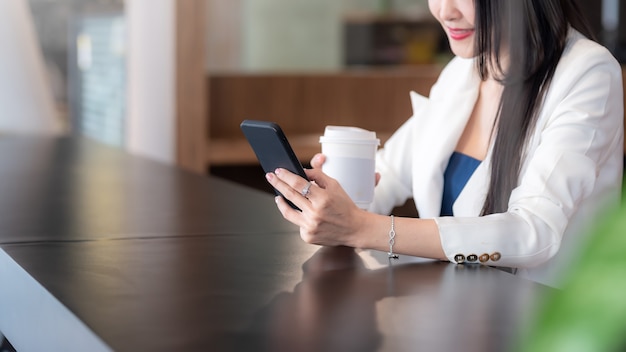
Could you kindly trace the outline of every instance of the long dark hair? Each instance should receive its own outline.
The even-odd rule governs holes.
[[[482,211],[482,215],[503,212],[507,210],[509,199],[512,191],[517,185],[525,147],[537,120],[541,106],[565,47],[570,26],[591,39],[595,39],[589,26],[575,0],[475,0],[475,13],[477,66],[480,76],[484,80],[491,76],[499,80],[504,86],[494,127],[495,137],[492,154],[490,187]],[[507,53],[507,64],[505,69],[502,64],[501,53]]]

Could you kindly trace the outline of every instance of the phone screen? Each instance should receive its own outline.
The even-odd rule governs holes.
[[[248,120],[244,120],[240,126],[246,138],[251,146],[265,173],[273,172],[278,168],[284,168],[307,179],[306,174],[299,160],[296,156],[281,128],[275,123],[267,121]],[[290,202],[289,202],[292,207],[296,209],[298,208]]]

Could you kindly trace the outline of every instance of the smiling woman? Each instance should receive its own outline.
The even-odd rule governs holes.
[[[448,36],[451,50],[456,55],[460,57],[469,58],[475,56],[474,38],[475,28],[475,16],[474,1],[469,1],[465,0],[459,1],[451,1],[429,0],[429,7],[434,17],[438,20]]]
[[[306,176],[313,182],[309,198],[290,199],[303,212],[296,212],[278,197],[277,204],[284,217],[300,227],[300,235],[306,242],[322,245],[339,245],[388,251],[390,239],[387,235],[393,233],[394,253],[447,260],[460,264],[482,264],[507,268],[530,279],[558,287],[562,275],[587,239],[585,230],[607,206],[616,206],[620,203],[623,166],[623,95],[621,67],[608,50],[596,43],[576,1],[546,0],[429,0],[429,8],[446,32],[453,52],[457,55],[445,68],[427,98],[412,93],[413,116],[395,132],[378,153],[376,164],[380,177],[374,201],[368,212],[360,209],[348,199],[339,183],[322,172],[323,155],[314,156]],[[307,181],[288,172],[279,171],[267,176],[271,185],[283,194],[297,194]],[[391,210],[413,196],[420,218],[387,217]],[[456,168],[456,157],[476,159],[465,167]],[[443,211],[442,204],[451,204],[451,215]],[[450,185],[461,192],[444,192]]]

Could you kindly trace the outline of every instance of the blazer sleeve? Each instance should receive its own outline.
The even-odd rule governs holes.
[[[581,207],[587,207],[589,202],[597,202],[592,206],[600,208],[599,193],[619,192],[623,167],[623,106],[622,75],[620,66],[606,50],[598,45],[585,42],[562,58],[545,101],[524,159],[518,187],[514,189],[510,198],[507,212],[481,217],[462,218],[452,217],[437,218],[443,249],[449,260],[455,262],[466,260],[469,256],[487,259],[489,264],[511,267],[534,267],[547,261],[558,251],[566,229]]]

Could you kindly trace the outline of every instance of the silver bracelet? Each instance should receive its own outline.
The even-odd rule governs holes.
[[[396,233],[395,232],[394,219],[394,215],[390,215],[391,221],[391,228],[389,232],[389,248],[388,257],[391,259],[399,259],[399,256],[393,252],[393,246],[395,243],[395,237]]]

